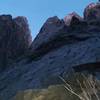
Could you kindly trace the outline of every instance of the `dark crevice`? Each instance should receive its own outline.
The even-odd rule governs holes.
[[[74,71],[77,72],[82,72],[86,71],[90,73],[100,72],[100,62],[96,62],[92,63],[89,63],[83,64],[76,66],[73,67]]]

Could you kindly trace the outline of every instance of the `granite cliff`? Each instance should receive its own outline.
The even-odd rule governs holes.
[[[100,78],[99,68],[100,62],[100,3],[91,3],[85,8],[83,17],[79,16],[77,13],[73,12],[64,17],[64,19],[60,19],[56,16],[47,19],[47,20],[42,27],[33,42],[31,41],[31,37],[26,18],[22,17],[18,17],[13,19],[12,18],[11,16],[3,15],[0,18],[0,35],[1,39],[0,46],[1,46],[0,51],[0,61],[2,65],[1,67],[6,69],[0,72],[0,99],[3,100],[11,100],[11,99],[18,91],[27,89],[42,88],[50,86],[48,85],[56,84],[60,84],[59,76],[60,76],[64,77],[74,69],[74,71],[87,71],[90,73],[95,73],[96,77]],[[21,59],[17,60],[17,57]],[[10,65],[10,59],[12,63]],[[6,68],[4,67],[5,65],[6,63]]]

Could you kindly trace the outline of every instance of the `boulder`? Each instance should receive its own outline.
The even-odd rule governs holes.
[[[83,18],[79,16],[76,12],[73,12],[71,13],[64,17],[66,18],[63,19],[66,25],[69,26],[74,22],[75,23],[79,23],[77,22],[83,21]]]
[[[95,20],[100,21],[100,3],[99,2],[97,3],[92,3],[87,6],[84,11],[84,19],[88,21]]]

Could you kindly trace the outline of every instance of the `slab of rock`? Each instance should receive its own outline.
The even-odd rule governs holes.
[[[62,31],[63,33],[66,32],[67,32],[67,26],[66,28],[65,23],[56,16],[55,16],[53,17],[52,17],[48,19],[47,20],[42,27],[39,33],[34,40],[31,46],[32,52],[37,51],[39,47],[40,47],[44,44],[49,42],[50,41],[51,41],[60,34],[61,34]]]
[[[35,54],[37,55],[41,55],[41,54],[43,55],[47,53],[53,49],[57,48],[63,45],[72,41],[74,41],[74,37],[75,38],[77,38],[75,41],[78,41],[78,37],[77,37],[78,35],[78,33],[86,32],[87,24],[88,23],[84,21],[82,17],[81,17],[77,14],[74,12],[70,14],[63,19],[59,19],[59,18],[55,16],[48,19],[44,24],[41,29],[39,33],[34,40],[31,46],[30,51]],[[69,22],[69,26],[68,24]]]

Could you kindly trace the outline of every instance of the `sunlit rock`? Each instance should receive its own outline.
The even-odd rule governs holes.
[[[88,21],[95,20],[100,21],[100,3],[92,3],[90,4],[85,8],[84,13],[84,19]]]

